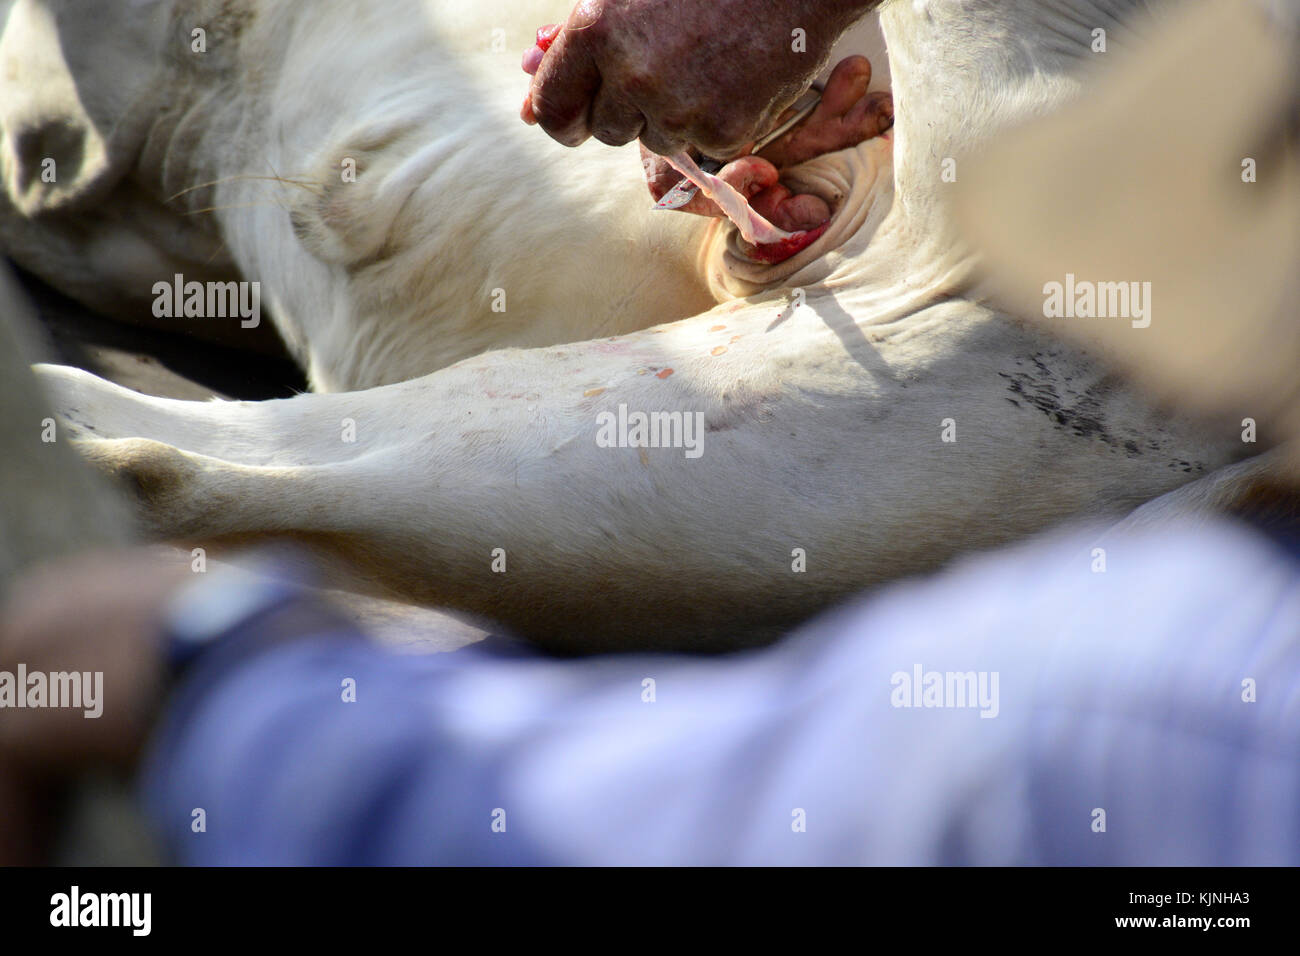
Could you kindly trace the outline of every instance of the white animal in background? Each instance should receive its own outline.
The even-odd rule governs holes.
[[[984,304],[971,289],[976,258],[951,225],[944,194],[957,159],[1021,118],[1049,111],[1083,91],[1093,20],[1108,30],[1114,57],[1133,41],[1121,20],[1136,3],[945,0],[882,7],[897,116],[895,131],[786,171],[786,180],[835,208],[828,230],[812,246],[778,266],[749,261],[724,225],[650,211],[634,154],[593,146],[565,151],[516,120],[522,81],[512,57],[492,53],[492,30],[506,29],[511,52],[528,45],[533,26],[558,18],[566,3],[245,0],[100,4],[85,22],[48,14],[71,4],[12,3],[0,57],[46,71],[60,46],[83,79],[5,102],[5,244],[18,260],[80,296],[135,295],[180,271],[221,266],[257,281],[281,331],[323,392],[280,401],[189,403],[140,396],[73,369],[42,368],[43,378],[84,454],[137,489],[141,519],[153,535],[217,546],[284,537],[315,547],[349,588],[486,615],[561,649],[718,648],[767,639],[845,595],[1076,516],[1117,515],[1246,455],[1235,421],[1194,425],[1153,406],[1089,355]],[[22,137],[58,146],[44,120],[82,131],[83,180],[37,185]],[[636,426],[653,422],[669,434],[653,448]],[[207,54],[189,54],[193,30],[206,30]]]

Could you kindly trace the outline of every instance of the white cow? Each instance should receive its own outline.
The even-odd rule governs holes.
[[[897,113],[895,132],[789,170],[786,177],[834,206],[832,226],[812,247],[776,267],[744,259],[729,227],[649,211],[634,155],[597,146],[565,151],[515,118],[523,84],[513,56],[491,52],[495,29],[513,54],[566,3],[242,0],[103,3],[86,20],[61,19],[62,3],[16,2],[0,49],[8,78],[61,69],[72,79],[5,97],[5,243],[19,261],[85,298],[141,297],[172,273],[226,267],[260,283],[279,327],[323,393],[264,403],[184,403],[141,396],[72,369],[42,369],[69,430],[92,462],[131,481],[152,534],[220,546],[281,536],[315,547],[354,589],[489,615],[554,648],[721,647],[765,639],[844,595],[1074,516],[1116,515],[1245,456],[1235,419],[1194,425],[1150,404],[1090,356],[982,303],[973,277],[977,259],[952,228],[944,197],[962,156],[1019,119],[1049,111],[1084,90],[1095,28],[1106,29],[1112,57],[1137,41],[1122,22],[1135,3],[944,0],[888,3],[881,11]],[[43,153],[23,137],[80,159],[77,178],[42,185],[33,166]],[[680,425],[675,447],[638,447],[638,413]]]

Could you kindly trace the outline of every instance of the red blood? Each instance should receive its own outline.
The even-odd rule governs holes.
[[[537,30],[536,39],[537,46],[544,52],[548,51],[561,30],[561,25],[552,25],[542,26]]]
[[[806,248],[823,235],[828,227],[829,221],[811,230],[796,232],[788,238],[774,243],[761,244],[748,247],[747,252],[752,259],[769,264],[781,263]]]

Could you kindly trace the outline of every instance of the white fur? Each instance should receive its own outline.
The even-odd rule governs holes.
[[[828,235],[785,265],[759,268],[737,255],[730,229],[649,210],[632,151],[559,148],[514,118],[524,86],[515,61],[533,26],[559,17],[567,3],[244,0],[258,21],[203,70],[179,75],[186,112],[163,170],[188,169],[191,202],[219,207],[209,225],[242,275],[262,280],[280,327],[325,393],[266,403],[184,403],[140,396],[75,370],[46,368],[42,374],[92,462],[134,479],[150,531],[173,538],[241,543],[281,534],[319,547],[351,588],[488,615],[561,648],[716,647],[766,638],[847,593],[1030,533],[1064,517],[1124,512],[1242,455],[1235,428],[1200,430],[1153,408],[1079,349],[1058,343],[981,303],[971,277],[976,260],[949,223],[938,162],[969,151],[1006,124],[1051,109],[1079,91],[1077,69],[1094,19],[1125,40],[1110,11],[1129,4],[974,0],[886,4],[881,16],[889,46],[898,119],[893,135],[810,162],[794,175],[838,205]],[[687,460],[680,449],[598,448],[597,416],[625,404],[631,410],[701,412],[707,425],[703,457]],[[335,173],[345,156],[365,161],[358,184],[341,184]],[[508,56],[489,51],[494,27],[509,29]],[[492,289],[506,289],[508,311],[491,312]],[[303,187],[237,177],[272,172]],[[940,441],[945,418],[956,421],[957,442]],[[807,552],[807,572],[791,571],[794,550]],[[341,441],[344,420],[356,422],[356,443]],[[496,548],[506,552],[507,573],[491,570]]]

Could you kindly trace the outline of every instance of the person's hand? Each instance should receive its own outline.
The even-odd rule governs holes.
[[[89,553],[38,569],[13,582],[8,602],[0,611],[0,671],[16,676],[21,663],[27,674],[102,674],[99,699],[91,706],[0,708],[0,863],[36,862],[51,820],[51,795],[76,772],[91,767],[126,769],[134,762],[158,711],[164,691],[165,665],[158,632],[166,600],[192,575],[186,562],[163,560],[151,551]],[[87,717],[87,712],[102,708],[99,717]]]
[[[821,70],[837,37],[875,0],[581,0],[562,29],[552,26],[539,31],[539,44],[525,54],[524,69],[535,76],[520,114],[526,122],[535,122],[560,143],[574,147],[592,136],[609,145],[622,145],[639,138],[648,149],[662,155],[692,146],[716,158],[733,157],[770,127]]]
[[[870,62],[860,55],[843,59],[831,74],[818,107],[808,118],[755,155],[746,155],[728,164],[717,174],[747,198],[754,209],[779,228],[792,232],[816,228],[830,217],[831,211],[822,197],[794,193],[779,182],[781,170],[827,153],[852,147],[889,129],[893,122],[893,101],[889,92],[868,92],[872,71]],[[642,146],[642,160],[651,194],[656,202],[681,179],[682,175],[663,158]],[[724,213],[699,191],[679,211],[720,218]]]

